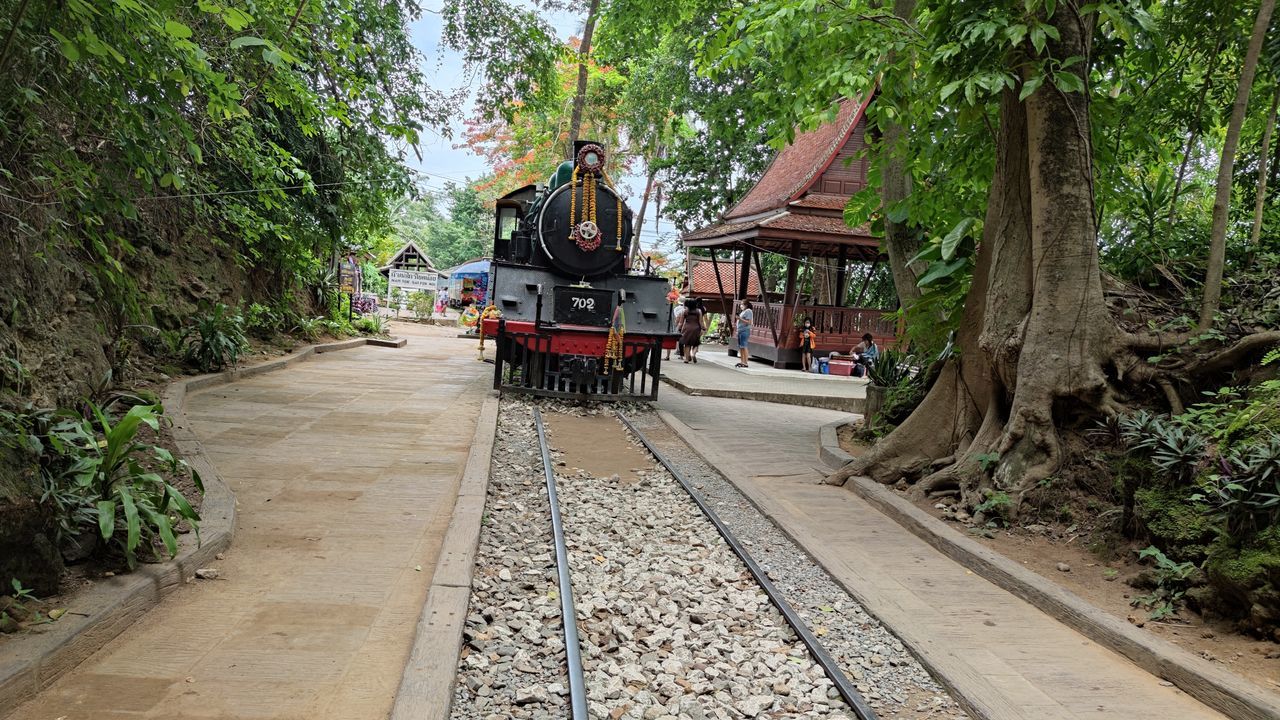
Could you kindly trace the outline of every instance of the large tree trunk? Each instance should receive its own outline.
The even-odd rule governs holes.
[[[909,266],[908,261],[919,253],[921,245],[917,232],[905,223],[893,221],[886,213],[884,220],[884,236],[883,247],[887,255],[900,308],[908,308],[922,295],[916,281],[925,268]],[[884,157],[882,172],[882,195],[885,206],[892,207],[911,195],[911,179],[905,160],[907,151],[906,134],[900,123],[895,120],[882,122],[882,150]],[[885,77],[882,93],[891,92],[898,96],[910,94],[911,78],[909,72]],[[896,16],[911,26],[917,0],[895,0],[893,9]],[[896,51],[889,54],[890,64],[895,60]]]
[[[1277,117],[1277,111],[1280,106],[1280,79],[1278,79],[1271,106],[1268,113],[1259,155],[1259,165],[1253,221],[1248,249],[1249,262],[1250,266],[1260,240],[1268,181],[1268,162],[1270,158],[1270,145]]]
[[[1228,126],[1217,179],[1217,187],[1213,209],[1209,253],[1198,328],[1202,330],[1210,329],[1219,306],[1225,259],[1225,242],[1235,157],[1260,51],[1274,8],[1275,0],[1262,0],[1258,12],[1244,61]]]
[[[574,144],[579,138],[586,98],[588,75],[588,62],[591,49],[591,43],[598,12],[599,0],[591,0],[587,15],[582,39],[579,49],[578,76],[576,89],[569,130],[569,134],[565,156],[572,160]]]
[[[859,473],[884,483],[918,479],[917,492],[954,492],[973,505],[990,489],[1009,493],[1016,511],[1027,492],[1060,467],[1062,452],[1057,427],[1081,415],[1111,410],[1111,394],[1104,368],[1113,358],[1116,330],[1104,303],[1096,243],[1088,94],[1062,91],[1050,82],[1019,103],[1016,90],[1006,90],[1002,98],[996,164],[973,283],[966,299],[957,345],[960,354],[948,361],[919,408],[889,436],[830,479],[837,483]],[[1050,20],[1061,36],[1045,50],[1053,57],[1088,56],[1091,28],[1074,3],[1062,3]],[[1071,72],[1083,73],[1088,61],[1076,65]]]

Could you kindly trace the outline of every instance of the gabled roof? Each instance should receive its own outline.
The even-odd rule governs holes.
[[[387,264],[379,268],[380,271],[387,271],[394,268],[399,264],[404,263],[407,259],[412,259],[416,264],[424,262],[431,272],[436,270],[428,255],[411,240],[405,243],[397,252],[393,254]]]
[[[783,208],[790,202],[799,199],[834,161],[863,116],[871,98],[870,93],[864,100],[841,100],[836,119],[815,129],[800,134],[776,155],[759,180],[740,201],[723,214],[723,221],[732,221]]]

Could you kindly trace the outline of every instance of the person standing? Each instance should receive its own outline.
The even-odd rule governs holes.
[[[747,368],[750,354],[748,348],[749,339],[753,323],[753,312],[747,299],[739,302],[739,311],[737,315],[736,337],[738,346],[738,362],[735,367],[742,368]]]
[[[804,372],[812,372],[813,360],[813,352],[815,348],[817,339],[815,330],[814,330],[811,319],[805,318],[799,332],[800,338],[800,350],[802,362],[802,368]]]
[[[697,350],[700,345],[703,328],[703,321],[704,315],[699,308],[698,301],[694,299],[688,299],[685,303],[686,310],[681,321],[681,344],[683,345],[684,363],[696,363]]]
[[[677,291],[673,291],[674,295],[672,312],[673,314],[673,326],[679,334],[682,330],[683,317],[687,309],[685,306],[685,299],[682,294]],[[683,339],[682,333],[677,340],[677,353],[680,357],[684,358]],[[666,352],[664,359],[671,360],[671,352],[669,348]]]

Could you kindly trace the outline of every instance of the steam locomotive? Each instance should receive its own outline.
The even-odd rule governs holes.
[[[605,172],[606,152],[597,141],[575,142],[574,159],[563,162],[546,183],[522,187],[497,200],[489,295],[491,304],[480,320],[482,335],[496,340],[494,387],[500,391],[579,399],[656,399],[662,349],[675,347],[666,280],[653,274],[648,264],[642,272],[629,272],[628,263],[633,217]]]

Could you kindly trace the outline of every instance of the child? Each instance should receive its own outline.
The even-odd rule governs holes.
[[[811,320],[806,318],[800,331],[800,350],[802,362],[802,367],[804,372],[811,372],[813,364],[813,354],[816,344],[816,333],[813,328]]]

